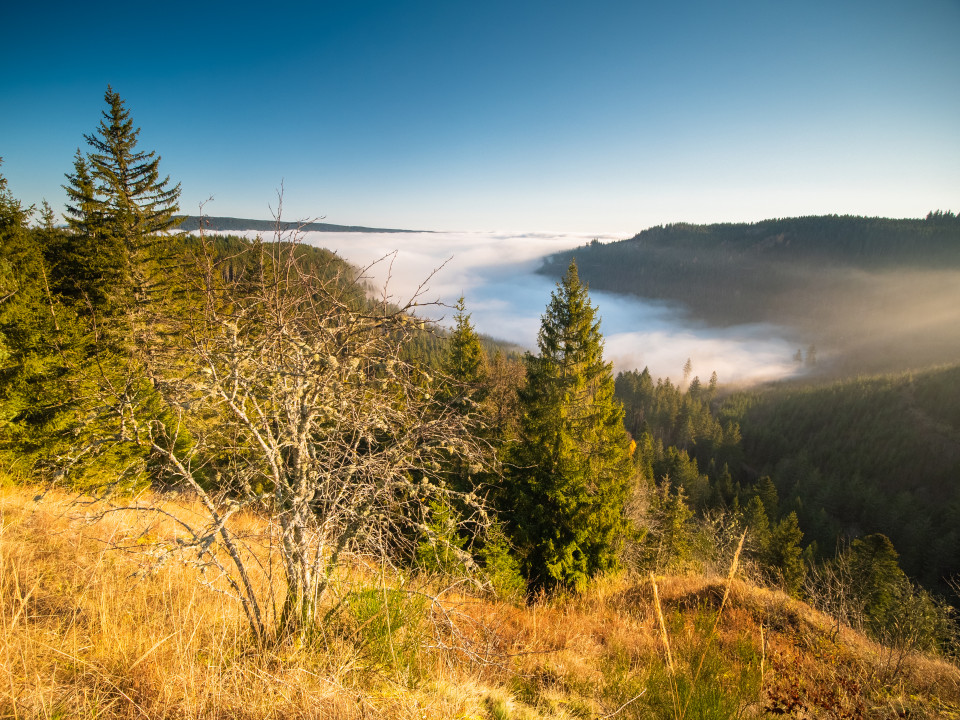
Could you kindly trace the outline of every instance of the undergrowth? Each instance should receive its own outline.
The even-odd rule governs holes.
[[[188,564],[150,565],[150,543],[119,516],[92,525],[85,523],[68,496],[8,485],[0,489],[0,718],[355,718],[537,720],[544,718],[724,718],[782,716],[851,718],[960,717],[960,671],[946,661],[925,654],[908,657],[892,677],[882,647],[783,594],[736,580],[736,565],[727,578],[605,576],[578,595],[542,599],[525,606],[432,585],[432,580],[372,572],[359,563],[342,573],[314,635],[259,644],[252,639],[241,609],[211,581],[204,585]]]

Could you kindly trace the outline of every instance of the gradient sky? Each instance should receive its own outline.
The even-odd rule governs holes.
[[[12,3],[1,12],[5,29],[0,51],[0,155],[13,194],[28,204],[47,198],[59,211],[65,196],[60,188],[76,148],[98,123],[108,82],[121,94],[141,131],[141,147],[159,151],[162,171],[183,184],[182,210],[192,213],[210,195],[207,214],[268,218],[282,181],[285,218],[325,217],[331,223],[441,230],[542,230],[629,235],[651,225],[676,221],[715,222],[830,213],[917,218],[936,208],[960,210],[960,0],[691,2],[566,1],[398,2],[346,1],[309,3]]]

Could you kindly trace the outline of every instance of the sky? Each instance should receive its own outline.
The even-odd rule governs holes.
[[[29,204],[45,199],[62,210],[64,174],[99,120],[108,83],[124,98],[140,133],[140,147],[161,154],[161,171],[182,184],[181,210],[215,215],[266,219],[278,208],[278,189],[283,188],[283,217],[379,227],[453,231],[546,231],[628,237],[652,225],[674,222],[730,222],[827,213],[918,218],[935,209],[960,209],[960,0],[829,0],[730,2],[564,1],[405,2],[189,3],[12,3],[3,9],[4,41],[0,46],[0,167],[14,195]]]

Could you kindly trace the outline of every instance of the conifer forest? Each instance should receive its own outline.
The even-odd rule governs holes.
[[[866,319],[843,328],[828,321],[842,297],[860,297],[868,274],[960,270],[960,219],[947,210],[914,220],[828,216],[772,220],[750,225],[677,225],[650,229],[619,243],[595,243],[547,258],[541,271],[556,283],[543,308],[536,346],[526,350],[477,332],[467,297],[448,310],[449,328],[425,319],[443,314],[421,293],[400,302],[335,253],[302,241],[303,226],[280,217],[261,227],[216,228],[180,208],[181,184],[166,175],[159,152],[142,146],[132,109],[108,86],[101,117],[65,165],[66,212],[25,205],[0,174],[0,541],[6,675],[0,712],[5,717],[823,717],[959,717],[960,637],[960,326],[923,339],[898,315],[904,335],[881,341]],[[673,380],[611,363],[591,289],[684,303],[696,317],[719,324],[802,321],[832,331],[796,356],[805,372],[777,382],[732,386],[710,368],[678,366]],[[108,638],[107,621],[82,594],[113,576],[128,588],[116,608],[180,617],[173,626]],[[230,640],[208,645],[231,612]],[[904,359],[920,345],[932,352],[923,362]],[[821,349],[832,342],[842,352],[831,363]],[[177,666],[176,682],[160,670]]]

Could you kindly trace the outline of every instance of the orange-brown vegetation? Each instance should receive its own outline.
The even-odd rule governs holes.
[[[254,644],[239,605],[221,593],[215,578],[202,583],[189,563],[151,564],[152,547],[164,534],[160,524],[147,535],[123,513],[92,523],[83,520],[85,509],[65,494],[9,485],[0,489],[0,716],[19,718],[541,718],[748,717],[774,716],[851,718],[960,717],[960,670],[947,660],[925,655],[899,656],[782,593],[738,580],[697,576],[655,578],[665,625],[661,631],[651,581],[623,576],[600,578],[581,595],[547,598],[521,607],[458,591],[441,592],[438,582],[374,574],[359,564],[341,580],[339,594],[328,601],[353,608],[330,613],[314,638]],[[391,611],[361,613],[363,602],[378,603],[382,597]],[[718,623],[717,612],[728,589],[729,595]],[[250,533],[257,532],[257,518],[248,518]],[[169,506],[192,512],[189,502]]]

